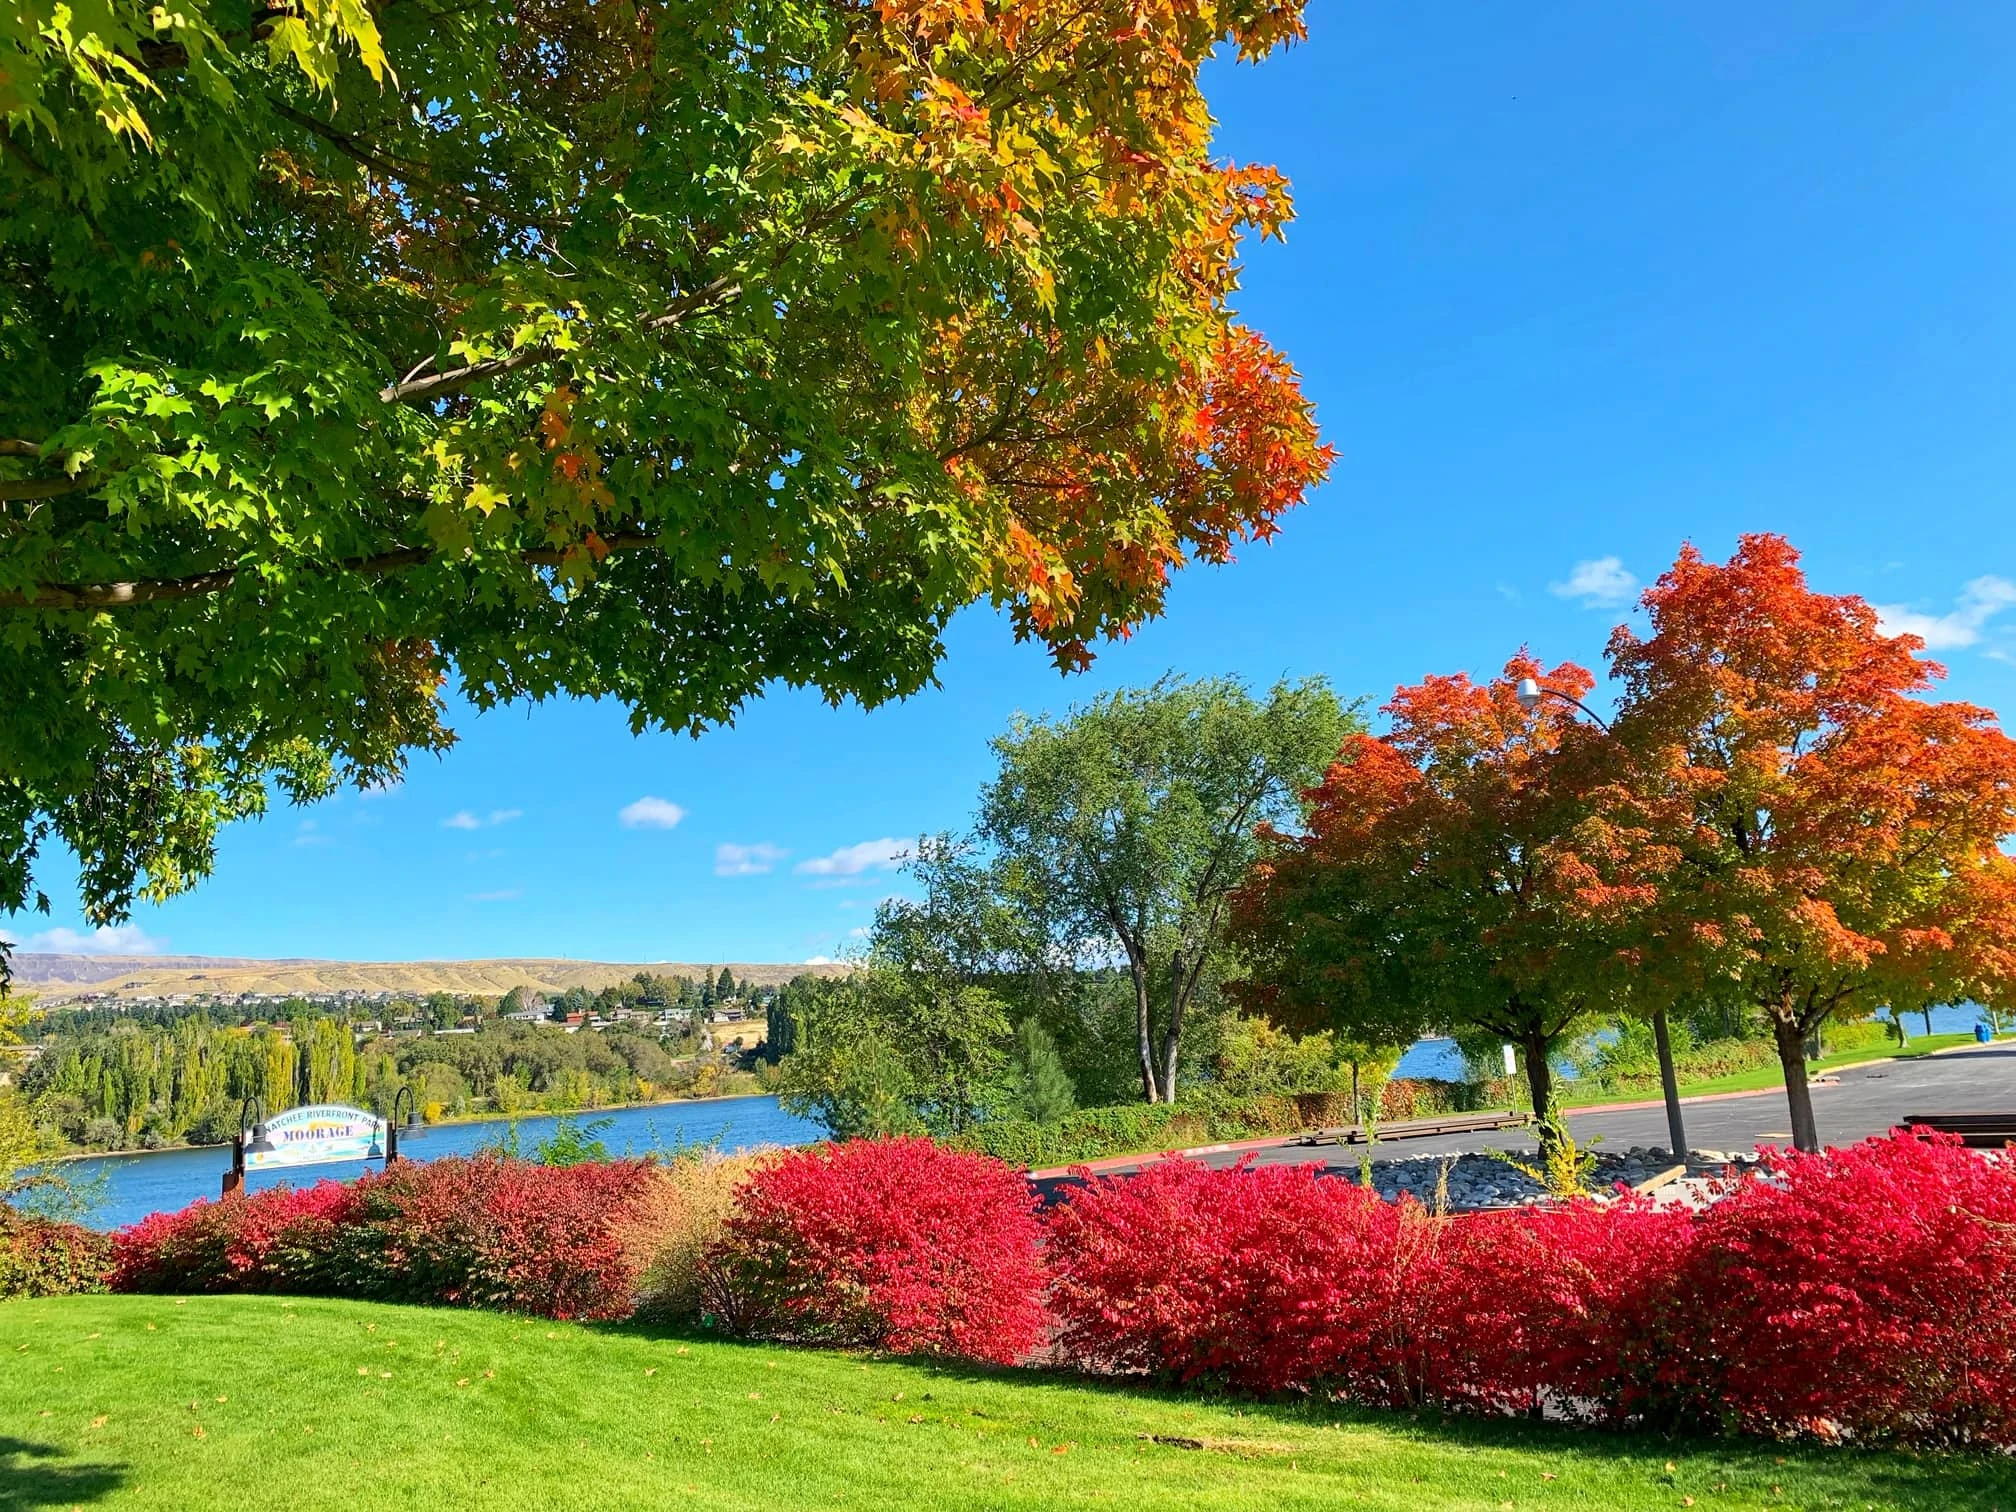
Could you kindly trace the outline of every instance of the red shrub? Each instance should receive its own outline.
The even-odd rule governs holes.
[[[1415,1401],[1422,1386],[1422,1341],[1427,1330],[1420,1283],[1437,1272],[1443,1227],[1412,1202],[1393,1206],[1348,1181],[1318,1178],[1316,1166],[1210,1169],[1197,1162],[1166,1159],[1136,1177],[1097,1178],[1051,1213],[1052,1305],[1060,1320],[1059,1341],[1070,1358],[1089,1369],[1147,1372],[1185,1382],[1207,1377],[1250,1390],[1270,1391],[1329,1383],[1373,1401]]]
[[[1421,1278],[1434,1294],[1422,1302],[1423,1394],[1445,1403],[1490,1412],[1526,1412],[1543,1399],[1571,1417],[1619,1423],[1641,1415],[1662,1396],[1660,1341],[1670,1329],[1676,1277],[1696,1231],[1692,1213],[1684,1208],[1660,1209],[1641,1199],[1601,1205],[1584,1201],[1562,1208],[1481,1214],[1450,1221],[1433,1278]]]
[[[154,1214],[114,1235],[110,1285],[116,1291],[314,1291],[325,1273],[340,1230],[356,1218],[355,1188],[335,1181],[323,1181],[304,1189],[277,1187],[248,1196],[238,1193],[213,1202],[200,1200],[177,1212]]]
[[[402,1164],[349,1185],[326,1181],[301,1191],[282,1187],[151,1216],[115,1236],[112,1288],[121,1291],[287,1291],[488,1307],[560,1318],[626,1317],[634,1305],[635,1265],[619,1232],[628,1204],[642,1191],[647,1168],[640,1162],[599,1163],[559,1168],[489,1157]]]
[[[988,1156],[945,1150],[920,1137],[856,1141],[792,1152],[757,1170],[742,1187],[722,1238],[709,1254],[704,1285],[712,1305],[735,1332],[1012,1363],[1042,1341],[1040,1226],[1024,1174]]]
[[[1716,1409],[1746,1431],[1938,1442],[2016,1443],[2016,1170],[1963,1149],[1951,1138],[1926,1138],[1899,1131],[1845,1150],[1774,1158],[1771,1179],[1749,1183],[1707,1212],[1681,1287],[1685,1325],[1670,1336],[1674,1380],[1708,1414]]]
[[[357,1185],[362,1223],[345,1244],[347,1268],[360,1287],[386,1299],[445,1302],[560,1318],[605,1319],[628,1316],[635,1303],[636,1266],[622,1235],[622,1217],[644,1188],[649,1168],[642,1162],[597,1162],[558,1168],[488,1156],[403,1164]]]

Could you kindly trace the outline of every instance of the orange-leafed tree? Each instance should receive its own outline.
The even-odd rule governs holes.
[[[1576,720],[1566,699],[1546,700],[1529,713],[1516,696],[1523,677],[1577,700],[1594,685],[1590,673],[1570,663],[1546,671],[1522,652],[1487,684],[1458,673],[1399,689],[1385,710],[1390,733],[1350,739],[1311,796],[1309,820],[1301,833],[1268,832],[1266,852],[1236,900],[1236,938],[1253,970],[1245,992],[1257,1008],[1297,1029],[1336,1028],[1369,1043],[1400,1044],[1437,1027],[1488,1033],[1521,1047],[1535,1114],[1544,1120],[1554,1105],[1549,1054],[1578,1020],[1606,1005],[1617,972],[1620,933],[1654,892],[1615,880],[1650,850],[1632,815],[1602,799],[1617,755],[1600,731]]]
[[[2001,1003],[2016,989],[2016,865],[2002,848],[2016,831],[2016,746],[1985,708],[1924,697],[1942,673],[1916,635],[1887,635],[1866,601],[1810,590],[1792,545],[1778,535],[1746,535],[1728,563],[1708,563],[1690,546],[1644,598],[1652,632],[1645,639],[1620,626],[1608,649],[1613,672],[1625,691],[1614,729],[1633,779],[1608,789],[1614,822],[1656,843],[1657,902],[1635,915],[1646,931],[1640,967],[1684,987],[1718,979],[1734,983],[1768,1022],[1785,1072],[1794,1142],[1803,1150],[1820,1147],[1803,1057],[1806,1040],[1833,1015],[1970,998]]]

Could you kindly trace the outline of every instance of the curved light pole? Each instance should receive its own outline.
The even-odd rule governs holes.
[[[422,1130],[416,1106],[416,1097],[409,1083],[400,1087],[395,1095],[386,1126],[385,1161],[387,1169],[400,1159],[398,1151],[400,1131],[399,1109],[403,1098],[406,1107],[405,1128],[408,1137],[419,1137]]]
[[[245,1158],[247,1154],[270,1154],[276,1149],[267,1134],[263,1101],[255,1094],[242,1099],[240,1114],[240,1127],[232,1142],[232,1164],[223,1177],[222,1196],[243,1190],[246,1169]]]
[[[1673,1159],[1684,1162],[1688,1156],[1683,1117],[1677,1090],[1677,1075],[1671,1049],[1668,1017],[1665,1006],[1655,1008],[1652,1019]],[[1607,736],[1611,735],[1610,725],[1580,700],[1557,689],[1544,687],[1530,676],[1516,683],[1515,698],[1529,715],[1537,711],[1546,698],[1553,697],[1580,711]]]

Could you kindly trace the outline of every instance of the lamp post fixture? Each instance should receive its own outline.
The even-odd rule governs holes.
[[[232,1164],[223,1177],[221,1194],[226,1196],[243,1190],[246,1168],[245,1161],[247,1154],[270,1154],[276,1149],[267,1134],[263,1101],[256,1095],[246,1096],[241,1104],[240,1127],[232,1142]]]
[[[401,1129],[399,1113],[402,1099],[406,1108],[404,1128],[407,1138],[417,1138],[423,1130],[417,1111],[415,1095],[410,1084],[400,1087],[396,1093],[386,1125],[385,1161],[387,1169],[400,1158],[398,1151]]]
[[[1665,1006],[1655,1008],[1652,1020],[1673,1158],[1682,1162],[1688,1157],[1682,1112],[1677,1091],[1677,1074],[1671,1050],[1669,1021]],[[1530,676],[1516,683],[1515,698],[1529,715],[1538,710],[1546,698],[1553,697],[1581,712],[1607,736],[1611,734],[1610,725],[1579,699],[1557,689],[1544,687]]]

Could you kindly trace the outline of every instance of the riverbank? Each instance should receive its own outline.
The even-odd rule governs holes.
[[[697,1097],[671,1097],[593,1108],[569,1109],[529,1109],[512,1113],[486,1113],[454,1115],[423,1121],[423,1129],[429,1130],[570,1116],[580,1119],[590,1119],[618,1113],[690,1105],[702,1105],[771,1097],[759,1088],[746,1091],[709,1094]],[[108,1159],[125,1159],[229,1148],[229,1140],[214,1144],[197,1144],[183,1141],[150,1148],[125,1148],[100,1151],[70,1150],[48,1158],[56,1162]]]

